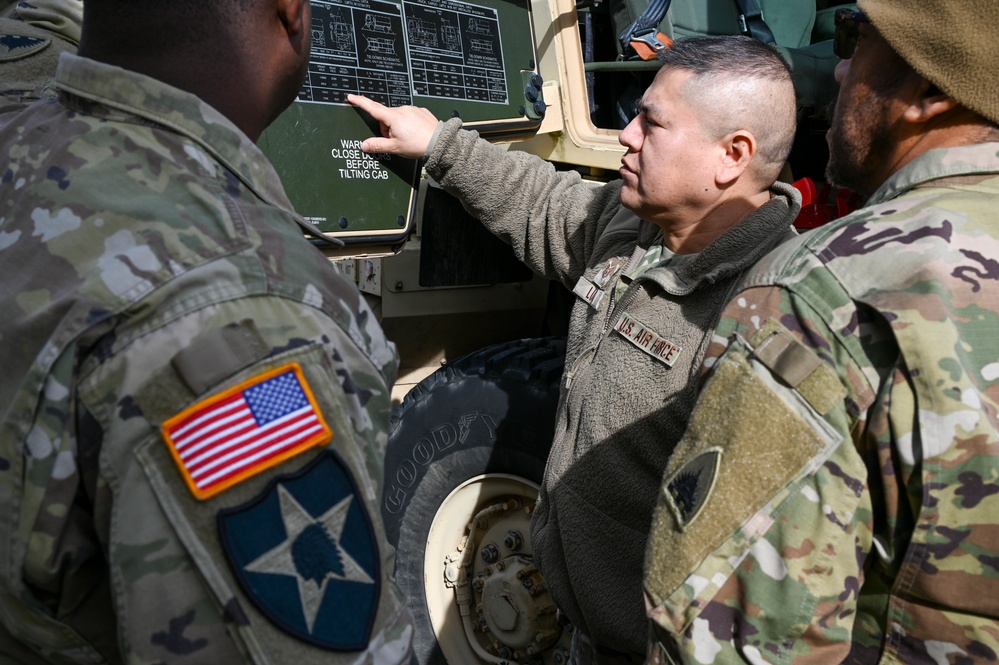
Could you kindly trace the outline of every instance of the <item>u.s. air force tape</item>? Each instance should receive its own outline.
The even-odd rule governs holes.
[[[636,347],[654,358],[670,367],[674,364],[682,349],[658,334],[649,327],[636,319],[630,313],[624,312],[615,325],[615,330]]]

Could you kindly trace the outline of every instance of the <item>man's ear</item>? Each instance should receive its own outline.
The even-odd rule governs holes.
[[[721,186],[730,184],[740,177],[748,168],[758,149],[758,144],[754,135],[747,130],[737,130],[720,139],[719,145],[722,150],[722,158],[717,167],[716,180]]]
[[[296,37],[303,34],[312,27],[308,25],[311,14],[311,9],[309,0],[275,0],[278,16],[284,26],[290,37]]]
[[[924,123],[954,109],[958,104],[955,100],[944,93],[934,84],[920,76],[920,80],[912,101],[903,113],[903,118],[909,123]]]

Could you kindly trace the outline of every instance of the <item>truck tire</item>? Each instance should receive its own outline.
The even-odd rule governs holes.
[[[484,349],[455,360],[413,388],[393,414],[385,462],[385,491],[382,514],[389,542],[397,548],[396,577],[415,622],[414,659],[422,665],[471,665],[507,659],[538,663],[566,662],[568,642],[554,618],[554,607],[534,567],[528,525],[552,441],[566,343],[560,338],[518,340]],[[521,594],[498,601],[489,588],[509,587],[514,575]],[[456,590],[473,599],[462,617]],[[472,518],[483,509],[488,517]]]

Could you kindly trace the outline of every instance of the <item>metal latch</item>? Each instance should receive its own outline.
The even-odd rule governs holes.
[[[658,31],[654,28],[650,28],[639,33],[633,34],[629,43],[641,60],[646,61],[653,59],[658,52],[662,51],[672,44],[672,40],[663,33]]]

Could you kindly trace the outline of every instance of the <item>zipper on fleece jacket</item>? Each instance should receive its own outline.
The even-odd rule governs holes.
[[[604,319],[600,337],[596,344],[589,347],[580,354],[571,368],[566,368],[564,376],[564,389],[568,395],[574,380],[582,370],[589,366],[589,362],[583,363],[587,358],[592,359],[607,335],[619,307],[615,301],[617,296],[617,290],[616,286],[610,290],[607,306],[607,314]],[[621,271],[618,280],[622,279],[627,273],[634,269],[649,249],[636,246],[628,263]],[[635,294],[631,288],[642,278],[641,274],[628,286],[619,305],[625,306],[629,305],[635,300]],[[632,296],[627,297],[630,291]]]
[[[611,326],[619,307],[625,307],[630,305],[636,297],[633,288],[637,282],[641,280],[646,271],[642,275],[638,275],[626,288],[620,303],[616,303],[617,288],[612,289],[611,297],[608,303],[608,313],[604,321],[600,339],[595,346],[599,347]],[[635,247],[629,262],[622,271],[618,279],[620,281],[636,267],[649,250],[649,248],[643,249],[640,245]]]

